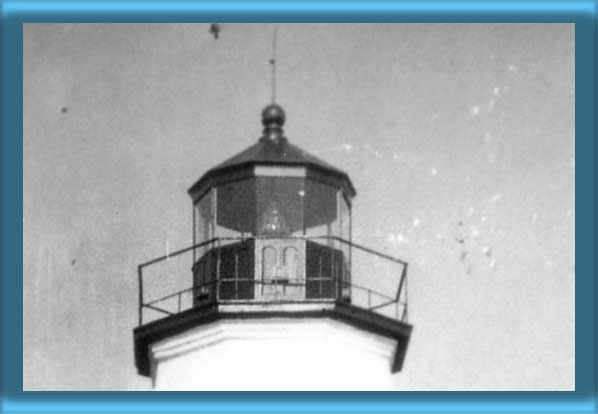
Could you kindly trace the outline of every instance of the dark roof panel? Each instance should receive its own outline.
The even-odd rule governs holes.
[[[207,171],[189,190],[193,198],[202,193],[210,186],[216,183],[229,181],[228,178],[236,177],[235,173],[254,165],[278,165],[303,166],[318,172],[320,176],[324,175],[333,178],[340,183],[350,197],[355,196],[355,190],[348,175],[343,171],[291,144],[285,139],[275,143],[260,139],[260,141],[234,156]]]
[[[329,179],[345,191],[349,197],[355,196],[355,190],[348,175],[343,171],[295,146],[289,143],[282,130],[286,117],[283,109],[279,105],[274,104],[266,106],[262,113],[262,123],[265,128],[262,136],[257,143],[209,170],[189,189],[189,194],[196,200],[211,186],[239,178],[239,174],[243,175],[252,174],[247,169],[255,165],[279,165],[304,166],[320,177],[324,181]]]
[[[309,164],[314,166],[333,171],[339,174],[346,174],[330,164],[308,153],[300,148],[289,143],[286,139],[278,144],[274,144],[260,140],[259,142],[211,169],[213,171],[224,169],[233,166],[247,163],[266,164],[296,164],[305,165]]]

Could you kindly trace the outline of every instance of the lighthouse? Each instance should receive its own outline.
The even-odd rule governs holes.
[[[347,173],[325,162],[290,143],[283,131],[286,115],[281,105],[271,104],[264,108],[261,119],[263,132],[255,144],[204,173],[188,190],[193,210],[192,245],[139,265],[139,326],[134,329],[135,362],[138,374],[150,377],[155,390],[294,391],[337,390],[375,391],[393,389],[393,376],[402,370],[412,329],[407,319],[407,263],[352,242],[352,204],[356,191]],[[383,293],[373,288],[380,286],[387,288]]]

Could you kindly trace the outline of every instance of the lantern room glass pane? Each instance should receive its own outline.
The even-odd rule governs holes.
[[[246,179],[225,184],[220,186],[216,189],[217,197],[217,220],[216,237],[241,237],[252,234],[256,226],[256,184],[255,179]]]
[[[209,190],[195,205],[195,220],[196,224],[195,233],[195,243],[198,244],[211,239],[214,237],[213,203],[213,190]]]
[[[340,282],[341,280],[340,292],[341,296],[346,299],[350,299],[351,294],[350,289],[351,277],[350,273],[351,265],[351,245],[349,244],[351,242],[351,219],[350,206],[342,191],[338,191],[339,209],[339,223],[340,233],[339,237],[349,243],[343,243],[339,243],[342,254],[340,265]]]
[[[341,190],[338,192],[339,206],[339,220],[340,232],[339,237],[344,240],[350,241],[350,218],[351,220],[350,211],[350,207]]]
[[[296,177],[256,177],[257,213],[257,223],[256,234],[260,236],[283,237],[302,234],[303,230],[303,209],[304,179]]]
[[[305,183],[305,210],[304,217],[307,236],[339,236],[339,225],[337,220],[338,214],[337,207],[338,189],[329,185],[308,178]]]

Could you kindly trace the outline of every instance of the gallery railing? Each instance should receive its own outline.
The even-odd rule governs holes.
[[[331,252],[342,252],[342,265],[332,263],[323,273],[321,259],[317,276],[308,270],[300,279],[258,278],[253,275],[249,277],[232,277],[222,264],[223,252],[235,244],[262,241],[268,239],[257,237],[225,237],[215,238],[165,255],[149,261],[138,266],[139,299],[138,308],[139,325],[165,317],[174,315],[192,308],[220,304],[273,303],[329,303],[339,301],[349,302],[353,305],[405,322],[408,316],[407,295],[407,262],[337,237],[322,236],[318,237],[289,237],[276,240],[301,241],[314,243],[320,246],[329,247]],[[210,277],[198,278],[196,267],[198,262],[208,254],[212,254],[215,262],[210,271]],[[190,272],[189,259],[193,260],[193,271]],[[392,296],[381,293],[390,291],[397,292]]]

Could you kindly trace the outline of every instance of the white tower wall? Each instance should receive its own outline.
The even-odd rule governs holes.
[[[336,390],[375,391],[392,390],[391,365],[397,341],[360,330],[345,323],[326,318],[312,318],[225,319],[197,327],[152,344],[149,353],[155,390],[175,390],[268,391],[272,390],[307,391],[332,391]]]

